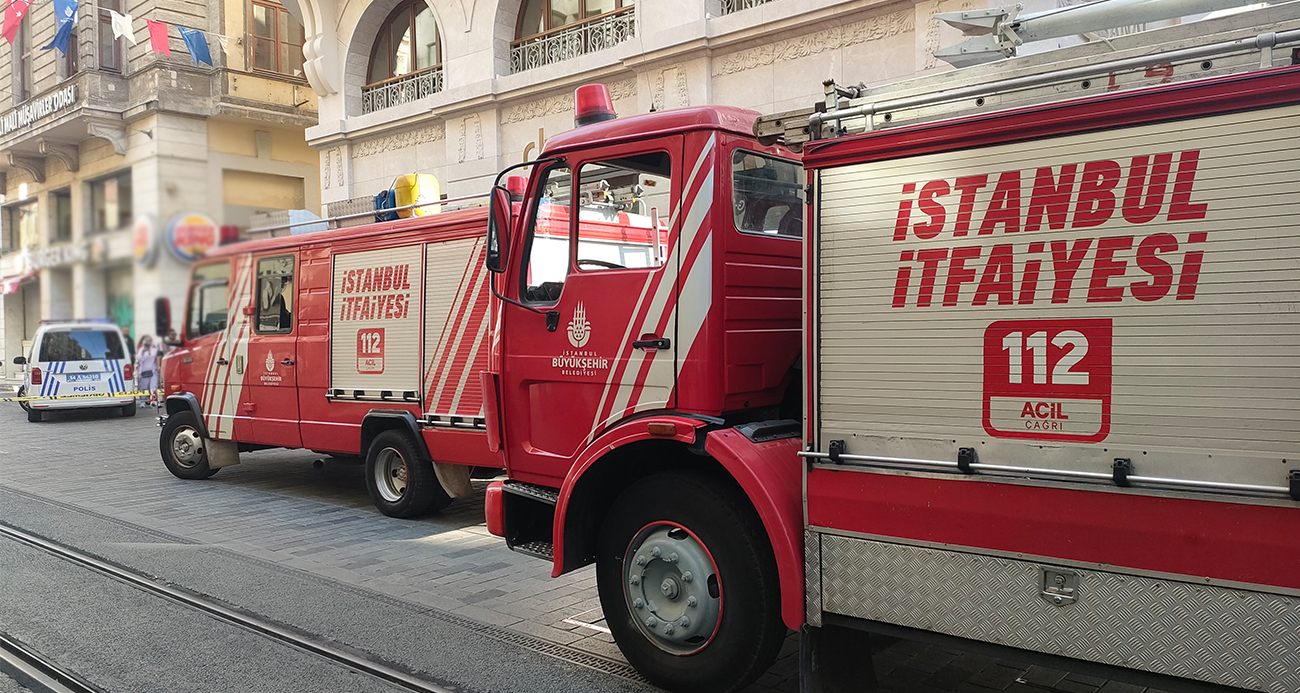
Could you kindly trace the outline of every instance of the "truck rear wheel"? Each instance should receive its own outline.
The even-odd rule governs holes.
[[[452,500],[439,483],[431,462],[422,455],[408,433],[398,430],[387,430],[377,435],[368,450],[366,461],[366,474],[368,491],[376,508],[389,517],[411,518],[442,509]]]
[[[199,432],[197,419],[191,411],[182,411],[168,416],[160,436],[160,452],[165,465],[174,476],[188,480],[206,479],[218,472],[220,468],[211,468],[208,463],[207,448],[207,441]]]
[[[599,536],[596,568],[600,600],[610,631],[629,662],[653,684],[678,692],[713,693],[743,689],[772,665],[787,633],[780,616],[779,582],[774,557],[759,518],[741,496],[700,474],[663,473],[636,482],[616,499]]]

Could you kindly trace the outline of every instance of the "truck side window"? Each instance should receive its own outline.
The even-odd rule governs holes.
[[[737,150],[732,154],[733,198],[733,211],[736,228],[740,231],[801,239],[803,232],[804,188],[804,174],[801,166],[792,162],[744,150]]]
[[[671,159],[667,153],[656,152],[585,164],[580,169],[578,196],[577,266],[580,272],[630,268],[657,268],[665,263],[668,240],[668,221],[671,215]]]
[[[541,193],[534,213],[525,252],[527,258],[522,282],[524,300],[537,303],[553,303],[559,300],[569,265],[569,248],[570,208],[572,196],[572,173],[566,165],[549,168],[539,189]]]
[[[187,336],[192,339],[224,330],[227,322],[227,296],[230,267],[228,261],[195,266],[191,279],[187,321]]]
[[[294,260],[292,255],[258,259],[257,267],[257,317],[255,332],[261,334],[280,334],[292,332],[293,288]]]

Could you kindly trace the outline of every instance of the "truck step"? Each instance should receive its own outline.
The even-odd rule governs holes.
[[[509,547],[513,550],[520,553],[549,561],[553,561],[553,552],[554,548],[552,542],[538,541],[532,541]]]
[[[503,491],[544,503],[554,507],[558,503],[559,490],[518,481],[506,481],[503,486]]]

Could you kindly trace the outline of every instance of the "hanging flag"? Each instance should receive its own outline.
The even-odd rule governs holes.
[[[54,0],[55,17],[57,24],[57,31],[52,41],[41,49],[46,51],[54,47],[66,55],[71,32],[77,21],[76,15],[78,4],[77,0]]]
[[[218,42],[220,49],[222,53],[228,55],[228,37],[217,34],[219,35],[214,35]]]
[[[213,64],[204,33],[201,31],[177,25],[177,28],[188,49],[191,54],[195,65],[205,63],[212,67]]]
[[[20,26],[21,21],[27,12],[30,5],[30,0],[13,0],[6,6],[3,21],[3,26],[0,30],[0,34],[11,44],[13,44]]]
[[[167,33],[167,25],[162,22],[146,19],[148,31],[150,38],[151,50],[156,53],[160,53],[167,56],[171,55],[169,47],[169,41]]]
[[[136,45],[137,41],[132,28],[132,17],[129,15],[124,15],[112,10],[108,10],[111,16],[111,24],[114,36],[114,39],[126,38],[132,45]]]

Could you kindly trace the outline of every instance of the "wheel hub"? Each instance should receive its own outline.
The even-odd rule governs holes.
[[[172,447],[173,455],[177,463],[186,468],[191,468],[202,461],[205,453],[202,440],[197,431],[189,426],[183,426],[176,431],[172,441]]]
[[[683,656],[698,652],[712,639],[720,622],[722,603],[717,569],[709,552],[697,538],[681,527],[671,523],[658,523],[644,528],[630,543],[624,559],[625,597],[634,623],[651,642],[668,653]]]
[[[379,453],[375,469],[376,485],[381,496],[388,502],[396,502],[401,500],[405,493],[408,482],[408,469],[405,461],[400,452],[393,448],[386,448]]]

